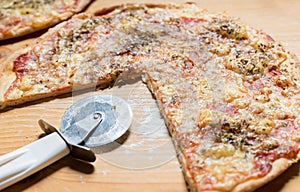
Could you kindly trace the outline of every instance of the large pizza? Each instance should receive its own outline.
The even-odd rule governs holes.
[[[93,85],[109,85],[123,72],[141,76],[156,99],[175,146],[188,187],[192,191],[252,191],[273,179],[299,160],[300,136],[299,64],[296,57],[266,33],[252,28],[231,17],[221,14],[213,14],[201,9],[194,4],[188,3],[179,5],[128,4],[107,9],[94,14],[80,14],[65,22],[60,23],[27,47],[20,49],[9,58],[1,63],[0,90],[0,108],[11,106],[30,101],[69,92],[76,86],[84,88]]]

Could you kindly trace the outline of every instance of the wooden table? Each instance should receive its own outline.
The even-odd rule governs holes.
[[[170,140],[157,110],[155,103],[147,89],[139,80],[138,81],[125,86],[104,90],[100,92],[118,95],[130,102],[133,107],[135,117],[134,126],[126,136],[117,141],[123,145],[112,146],[105,152],[103,148],[95,149],[97,153],[97,160],[93,164],[88,164],[66,157],[3,191],[35,191],[39,192],[48,191],[90,191],[106,191],[126,191],[130,192],[139,191],[164,191],[181,192],[186,191],[186,186]],[[262,29],[284,45],[299,57],[300,53],[300,1],[296,0],[208,0],[196,1],[199,6],[214,12],[221,12],[225,11],[232,16],[238,17],[245,23],[258,29]],[[41,135],[42,131],[38,128],[37,121],[42,118],[59,128],[60,119],[67,107],[71,105],[74,100],[83,96],[72,97],[69,95],[30,104],[0,113],[0,156],[34,141]],[[300,191],[300,180],[299,173],[300,163],[297,163],[272,182],[257,190],[262,192],[269,191]],[[103,0],[97,0],[90,5],[86,11],[91,12],[98,9],[127,2],[156,2],[148,0],[139,1]],[[4,54],[4,46],[14,49],[36,37],[40,33],[35,33],[32,38],[24,39],[20,42],[12,40],[6,42],[0,48],[0,53]],[[145,131],[145,127],[139,127],[142,122],[148,124],[150,120],[157,123],[150,129],[157,134]],[[175,0],[176,3],[185,1]],[[159,1],[163,3],[172,1]]]

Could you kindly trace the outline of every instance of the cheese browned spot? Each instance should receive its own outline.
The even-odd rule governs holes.
[[[54,28],[33,47],[15,60],[16,80],[6,92],[6,101],[13,101],[43,93],[49,95],[57,90],[71,88],[76,85],[86,85],[111,81],[124,71],[136,71],[142,73],[143,78],[158,101],[159,106],[174,140],[181,159],[184,171],[191,189],[201,191],[209,190],[230,191],[249,180],[263,178],[270,173],[273,163],[282,157],[291,162],[297,161],[299,149],[299,83],[293,74],[286,70],[286,66],[294,60],[293,56],[284,48],[266,35],[224,15],[211,14],[201,10],[191,3],[186,5],[160,7],[141,5],[134,5],[122,7],[106,15],[100,16],[80,15]]]

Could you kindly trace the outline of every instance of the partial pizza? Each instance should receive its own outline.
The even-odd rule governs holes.
[[[179,5],[164,5],[132,4],[115,7],[101,11],[94,15],[80,14],[67,21],[60,24],[50,30],[34,43],[12,55],[9,59],[2,63],[0,104],[2,108],[71,91],[75,86],[82,87],[109,84],[118,78],[119,74],[140,74],[157,101],[175,145],[178,156],[188,187],[192,191],[252,191],[270,181],[299,160],[300,138],[300,105],[299,64],[296,57],[266,33],[252,28],[229,16],[210,13],[199,8],[195,4],[187,3]]]
[[[74,14],[79,12],[87,6],[92,0],[0,0],[0,40],[12,38],[24,35],[43,29],[47,28],[56,24],[63,20],[65,20],[70,17]]]

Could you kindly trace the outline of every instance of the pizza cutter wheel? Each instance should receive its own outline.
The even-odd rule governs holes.
[[[43,120],[39,120],[39,124],[42,130],[48,135],[13,152],[6,154],[0,157],[0,190],[1,190],[15,183],[40,170],[69,154],[74,157],[85,161],[92,162],[96,160],[95,154],[86,146],[92,147],[99,146],[112,142],[124,134],[130,126],[132,119],[132,112],[130,106],[122,99],[118,97],[110,95],[102,95],[98,94],[81,99],[70,107],[64,114],[61,120],[61,132]]]

